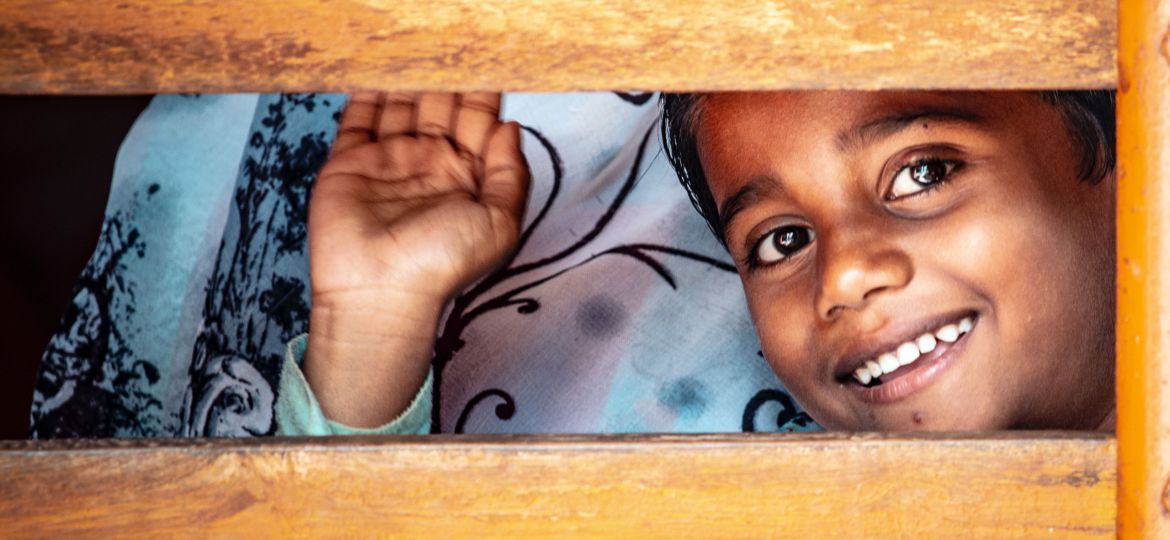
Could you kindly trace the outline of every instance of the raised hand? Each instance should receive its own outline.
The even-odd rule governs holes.
[[[431,94],[363,93],[352,96],[342,118],[331,157],[319,173],[310,204],[309,237],[313,309],[305,373],[328,417],[353,425],[377,425],[391,419],[406,406],[426,374],[438,319],[446,301],[463,287],[487,273],[516,246],[529,183],[528,170],[519,146],[519,125],[499,122],[499,94]]]
[[[517,240],[528,184],[527,166],[519,149],[519,125],[498,122],[500,99],[498,94],[356,94],[344,113],[331,157],[318,176],[310,208],[310,246],[314,298],[355,292],[373,298],[384,292],[428,294],[441,301],[479,277],[509,253]]]

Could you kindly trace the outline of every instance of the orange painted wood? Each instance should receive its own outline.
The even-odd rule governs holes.
[[[85,93],[344,91],[357,89],[557,91],[591,89],[693,90],[807,88],[966,88],[1111,87],[1115,86],[1116,3],[1112,0],[975,0],[956,2],[929,0],[606,0],[6,0],[0,3],[0,93]]]
[[[1113,538],[1115,520],[1115,442],[1098,434],[1003,433],[953,437],[907,437],[845,434],[660,436],[424,437],[277,440],[0,442],[0,537],[101,538],[130,531],[144,537],[198,536],[355,537],[491,538],[540,537],[881,539],[886,538]]]
[[[1119,539],[1170,539],[1170,152],[1170,35],[1170,0],[1125,0],[1121,1],[1120,72],[1118,103],[1118,288],[1117,363],[1119,470],[1118,503]]]

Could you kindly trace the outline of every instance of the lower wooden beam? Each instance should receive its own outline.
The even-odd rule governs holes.
[[[527,536],[717,538],[1112,538],[1115,528],[1115,442],[1094,434],[1016,434],[977,437],[907,437],[864,435],[557,436],[472,438],[448,437],[355,438],[245,441],[176,441],[0,442],[0,537],[101,537],[128,532],[147,537],[193,536],[366,537],[378,535],[434,538]]]

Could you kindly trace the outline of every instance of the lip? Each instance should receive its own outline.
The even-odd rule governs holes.
[[[855,370],[865,365],[866,361],[875,359],[882,353],[893,351],[897,346],[914,339],[926,333],[930,333],[949,323],[956,323],[964,317],[972,317],[977,323],[979,318],[977,311],[968,309],[953,311],[945,314],[898,324],[874,335],[855,340],[840,356],[841,360],[835,365],[834,376],[837,382],[849,380]]]
[[[862,401],[872,404],[888,404],[904,399],[931,384],[962,355],[970,338],[979,327],[979,316],[973,315],[973,327],[956,341],[919,358],[914,364],[900,368],[897,373],[912,368],[877,386],[866,387],[848,383],[849,391],[854,392]]]

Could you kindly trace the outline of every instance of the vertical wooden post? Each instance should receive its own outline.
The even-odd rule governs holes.
[[[1118,320],[1117,329],[1118,451],[1118,538],[1125,539],[1170,539],[1170,326],[1170,156],[1165,152],[1170,144],[1170,0],[1121,0],[1119,6],[1118,181]]]

